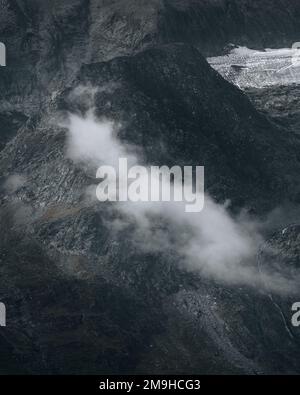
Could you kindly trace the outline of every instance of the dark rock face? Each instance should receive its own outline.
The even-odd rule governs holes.
[[[298,287],[297,295],[283,297],[269,293],[269,302],[274,309],[268,307],[271,314],[267,317],[263,310],[265,306],[261,305],[259,309],[265,321],[264,326],[264,336],[267,345],[271,351],[270,354],[269,362],[274,363],[280,369],[284,364],[288,363],[292,372],[296,368],[295,359],[300,342],[300,337],[299,328],[292,325],[291,315],[292,305],[300,300],[300,292]],[[275,233],[262,248],[259,257],[259,264],[262,268],[267,266],[273,270],[277,270],[284,262],[285,276],[292,278],[296,278],[300,272],[299,250],[300,244],[300,229],[299,225],[292,225],[284,229]],[[280,361],[278,357],[284,348],[284,359]],[[271,325],[266,322],[269,320],[273,321]],[[285,338],[285,342],[281,343],[282,338]]]
[[[294,134],[299,136],[300,124],[300,118],[299,97],[300,93],[298,84],[293,86],[278,86],[261,89],[247,89],[246,93],[250,98],[254,105],[274,122],[278,124],[281,128],[285,128],[289,130]]]
[[[161,22],[161,29],[164,37],[172,41],[182,41],[192,43],[207,54],[222,50],[226,44],[231,43],[250,47],[263,48],[277,46],[290,46],[292,42],[298,41],[299,29],[299,19],[300,5],[299,1],[281,1],[275,2],[271,0],[258,1],[244,0],[220,0],[216,1],[204,0],[183,1],[179,0],[165,0],[164,5],[165,14]]]
[[[17,133],[17,132],[20,128],[25,122],[27,118],[27,117],[22,114],[23,113],[13,112],[2,112],[4,113],[0,113],[0,131],[1,137],[0,148],[0,152],[5,146]]]
[[[4,150],[0,163],[5,176],[14,171],[21,174],[26,173],[31,181],[29,188],[22,191],[25,196],[36,196],[38,203],[75,202],[86,181],[81,171],[72,169],[64,158],[65,132],[60,128],[49,126],[49,122],[55,111],[79,111],[68,98],[70,91],[77,86],[91,86],[100,90],[95,97],[96,115],[100,118],[104,116],[124,124],[120,134],[121,140],[143,147],[144,160],[150,164],[183,165],[204,165],[208,170],[206,177],[206,187],[212,196],[221,201],[231,198],[234,206],[242,206],[257,211],[270,210],[289,196],[290,201],[296,202],[299,196],[298,176],[299,172],[299,141],[292,133],[284,133],[256,111],[245,95],[225,81],[211,68],[195,48],[181,44],[177,44],[146,51],[133,57],[117,58],[109,62],[92,64],[83,67],[77,80],[53,103],[51,112],[35,125],[30,124],[21,131],[13,143]],[[60,169],[51,188],[42,188],[38,185],[48,185],[51,176]],[[33,152],[30,148],[38,145],[41,149]],[[19,152],[24,146],[28,147],[21,156]]]
[[[247,98],[240,91],[228,84],[213,71],[194,48],[182,45],[173,45],[154,50],[150,50],[131,58],[123,58],[107,63],[84,66],[76,84],[90,85],[98,87],[116,84],[116,89],[105,94],[100,93],[96,98],[97,115],[110,117],[126,124],[121,137],[128,141],[143,147],[148,162],[173,165],[175,163],[195,165],[200,163],[210,170],[206,176],[207,189],[216,198],[233,199],[257,209],[259,205],[267,209],[260,197],[266,196],[267,204],[271,204],[270,195],[275,205],[288,196],[297,200],[299,191],[297,185],[299,162],[297,153],[299,140],[291,134],[284,134],[270,123],[253,108]],[[283,167],[293,179],[291,186],[284,182],[286,175],[282,171]],[[167,149],[161,151],[157,146],[158,141]],[[255,196],[255,203],[251,201],[251,196]]]
[[[300,32],[299,20],[300,0],[282,0],[274,2],[273,0],[221,0],[215,1],[191,0],[120,0],[116,1],[104,0],[69,0],[63,3],[58,0],[3,0],[1,4],[0,23],[0,38],[7,46],[9,68],[0,72],[0,101],[14,106],[14,109],[32,114],[32,110],[39,110],[44,103],[64,87],[75,76],[81,65],[111,59],[117,56],[129,55],[158,44],[181,42],[192,44],[205,53],[214,54],[221,51],[229,43],[256,47],[289,46],[294,42],[299,40]]]
[[[287,198],[295,204],[299,198],[299,141],[297,136],[259,113],[244,94],[224,80],[210,67],[197,49],[189,44],[171,44],[150,48],[154,44],[167,41],[188,41],[205,50],[203,37],[211,40],[213,49],[246,31],[243,43],[256,42],[256,2],[243,2],[81,1],[11,1],[6,9],[6,24],[1,33],[10,47],[22,50],[9,52],[12,66],[0,71],[0,104],[5,118],[0,120],[5,136],[0,154],[1,188],[0,225],[5,231],[0,239],[0,301],[7,303],[8,323],[0,334],[0,344],[6,355],[0,359],[1,373],[121,373],[299,373],[299,339],[293,328],[286,329],[290,299],[279,299],[286,309],[283,317],[276,297],[244,286],[230,287],[185,271],[180,265],[180,258],[172,249],[161,252],[140,250],[132,238],[134,222],[117,232],[110,225],[119,214],[109,207],[84,201],[83,195],[86,188],[94,182],[94,175],[67,159],[65,154],[66,130],[57,123],[66,112],[83,114],[89,109],[88,102],[73,100],[70,94],[78,85],[98,88],[93,102],[97,118],[106,117],[122,124],[119,134],[121,140],[142,148],[145,162],[152,164],[206,165],[207,170],[207,190],[217,200],[231,199],[234,209],[245,207],[262,215]],[[272,18],[261,27],[262,32],[273,31],[273,20],[283,20],[277,40],[287,40],[298,30],[293,18],[284,19],[289,10],[297,12],[297,2],[281,2],[270,10],[270,1],[263,1]],[[298,228],[292,228],[283,236],[279,234],[269,241],[279,251],[280,259],[298,270]],[[11,191],[5,185],[11,175],[22,175],[25,181],[17,183]],[[267,265],[271,259],[267,248],[260,255],[259,265]],[[211,32],[211,18],[221,26],[220,34]],[[225,14],[231,22],[222,23]],[[266,33],[263,43],[270,42]]]

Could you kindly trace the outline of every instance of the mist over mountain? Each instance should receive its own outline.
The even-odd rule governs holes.
[[[66,1],[0,0],[0,39],[7,47],[7,67],[0,68],[0,182],[0,220],[2,232],[0,240],[0,301],[7,305],[8,324],[0,333],[1,356],[0,367],[2,373],[53,374],[153,374],[157,373],[212,374],[299,374],[299,331],[291,325],[291,305],[299,296],[299,206],[300,193],[299,176],[300,166],[297,104],[298,86],[275,87],[242,91],[226,80],[208,64],[204,56],[224,54],[231,43],[256,48],[289,46],[300,38],[300,1],[242,0],[140,1],[70,0]],[[205,166],[206,210],[186,220],[175,211],[132,208],[96,201],[96,162],[119,152],[127,153],[146,166]],[[98,131],[112,134],[107,140],[95,138]],[[74,142],[74,132],[83,134]]]

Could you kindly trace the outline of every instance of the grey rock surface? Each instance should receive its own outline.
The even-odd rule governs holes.
[[[0,70],[1,177],[0,218],[2,233],[0,240],[0,300],[7,304],[8,323],[0,335],[1,356],[0,361],[1,373],[61,374],[192,373],[299,374],[299,336],[287,323],[291,300],[245,286],[229,286],[183,269],[180,257],[171,248],[162,252],[141,250],[134,241],[135,223],[128,220],[127,226],[116,232],[111,224],[121,216],[114,208],[84,199],[86,188],[95,183],[95,174],[66,158],[66,129],[60,122],[70,112],[83,115],[89,109],[88,100],[75,100],[71,93],[80,86],[97,88],[93,104],[97,118],[106,117],[120,123],[119,139],[143,149],[145,164],[205,165],[208,169],[207,190],[216,201],[232,200],[232,211],[243,208],[262,216],[287,200],[294,205],[299,204],[299,139],[296,133],[258,111],[245,94],[227,82],[211,68],[199,51],[219,51],[229,40],[257,46],[289,42],[298,32],[298,1],[273,2],[227,1],[64,1],[0,1],[3,8],[0,40],[7,42],[9,67]],[[298,227],[290,227],[287,232],[278,231],[270,241],[280,260],[298,274]],[[268,248],[263,249],[254,265],[257,269],[274,261]],[[257,18],[262,9],[264,24]],[[159,224],[169,233],[166,223]]]

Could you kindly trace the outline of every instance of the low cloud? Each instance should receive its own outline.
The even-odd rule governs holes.
[[[114,208],[119,211],[121,218],[110,224],[112,230],[123,231],[131,222],[136,225],[131,235],[133,242],[143,251],[164,253],[169,251],[177,255],[180,263],[187,270],[199,273],[203,276],[232,285],[245,285],[283,294],[295,292],[297,288],[297,280],[288,278],[279,272],[273,273],[257,266],[257,251],[264,241],[261,232],[263,225],[249,218],[245,213],[235,216],[230,213],[226,205],[217,204],[211,197],[206,194],[204,211],[196,214],[187,213],[180,206],[186,204],[177,202],[150,202],[144,203],[120,202],[114,203]],[[139,151],[133,154],[132,147],[128,147],[118,140],[118,131],[121,126],[110,120],[104,119],[97,120],[91,110],[83,117],[70,113],[66,124],[68,129],[67,148],[67,156],[75,162],[82,165],[96,168],[104,164],[118,167],[119,158],[127,157],[132,166],[143,162]],[[91,186],[86,193],[91,200],[94,195],[96,201],[95,187]]]

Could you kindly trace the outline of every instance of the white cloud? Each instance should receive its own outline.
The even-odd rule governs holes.
[[[293,279],[287,279],[279,273],[274,273],[258,270],[256,256],[259,247],[263,241],[260,231],[261,225],[243,215],[233,217],[226,206],[218,204],[206,195],[204,211],[197,214],[186,213],[180,206],[186,204],[177,202],[159,203],[145,203],[117,202],[114,207],[127,218],[123,224],[120,219],[110,225],[117,231],[126,228],[129,218],[136,223],[136,230],[132,234],[132,239],[142,250],[163,252],[168,250],[174,252],[187,270],[198,272],[203,276],[234,285],[247,285],[261,288],[266,287],[270,290],[283,293],[295,291],[296,283]],[[119,127],[108,119],[97,120],[91,110],[84,118],[70,113],[68,123],[67,156],[76,162],[89,166],[98,167],[103,164],[117,166],[120,157],[128,157],[133,166],[139,163],[138,155],[128,154],[128,148],[118,140],[117,133]],[[86,194],[90,195],[94,188],[90,188]]]

